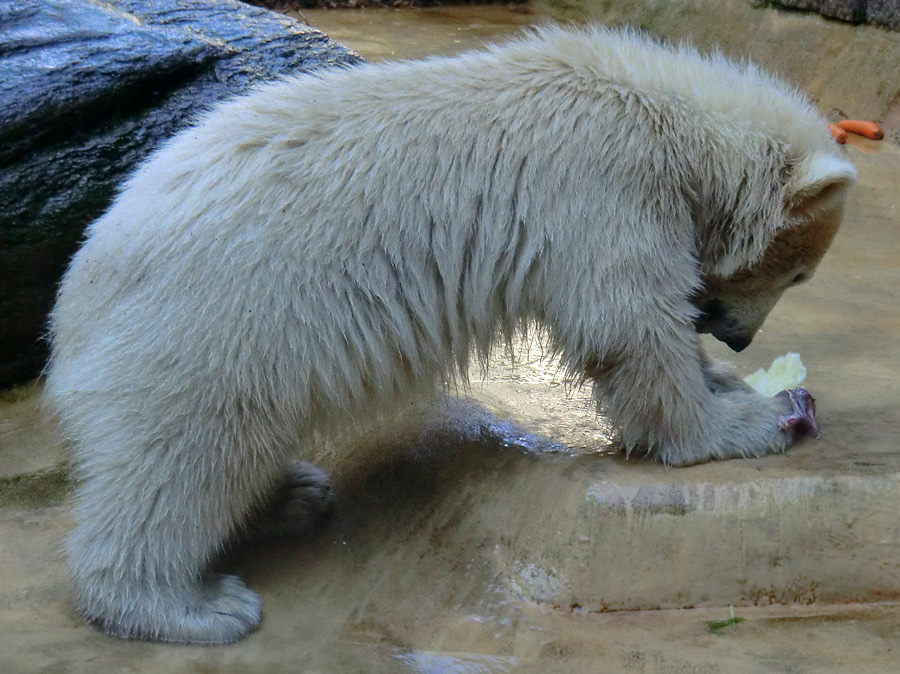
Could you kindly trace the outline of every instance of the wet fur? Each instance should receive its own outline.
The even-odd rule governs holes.
[[[464,377],[469,359],[531,320],[541,324],[567,369],[594,378],[598,399],[618,427],[626,448],[678,465],[785,450],[792,437],[777,427],[779,408],[701,354],[694,326],[704,302],[720,308],[707,327],[742,335],[756,327],[799,268],[811,272],[828,243],[797,228],[837,227],[845,187],[855,175],[826,132],[825,122],[802,96],[749,66],[657,44],[631,33],[547,28],[507,45],[454,58],[358,67],[290,78],[221,105],[171,140],[129,179],[107,214],[94,223],[63,281],[52,320],[53,354],[45,390],[70,439],[82,481],[68,556],[82,614],[115,636],[212,643],[236,641],[260,623],[259,599],[235,577],[206,574],[208,561],[281,482],[312,433],[365,420],[402,400],[433,394],[447,378]],[[323,476],[300,470],[297,512],[312,512],[329,491]],[[833,208],[821,206],[825,192],[834,197]]]

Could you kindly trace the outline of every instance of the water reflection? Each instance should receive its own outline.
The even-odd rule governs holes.
[[[416,674],[501,674],[514,671],[517,664],[516,658],[508,656],[503,656],[467,653],[453,653],[429,651],[410,651],[403,653],[399,653],[395,657],[409,667],[410,671]]]
[[[598,415],[590,384],[579,384],[568,379],[559,362],[535,336],[513,343],[512,348],[497,348],[481,378],[474,377],[469,394],[495,414],[495,420],[482,431],[490,439],[508,447],[523,449],[532,453],[561,452],[572,454],[611,454],[616,452],[613,429],[605,417]],[[496,419],[512,419],[515,423],[507,424]],[[473,365],[472,372],[479,372]]]

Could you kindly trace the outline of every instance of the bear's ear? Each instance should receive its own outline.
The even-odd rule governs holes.
[[[838,192],[842,192],[854,182],[857,174],[852,164],[841,157],[824,153],[816,153],[808,156],[794,167],[785,189],[785,202],[791,212],[808,212],[816,209],[816,203],[823,200],[827,201]]]
[[[852,164],[844,158],[829,153],[819,152],[810,155],[794,166],[784,190],[785,216],[784,226],[791,227],[813,224],[836,229],[842,218],[848,189],[856,179],[856,171]]]

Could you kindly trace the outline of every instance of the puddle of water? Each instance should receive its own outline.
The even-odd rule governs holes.
[[[454,653],[427,651],[412,651],[395,655],[396,659],[407,665],[412,673],[417,674],[500,674],[514,671],[517,662],[515,657],[464,653]]]

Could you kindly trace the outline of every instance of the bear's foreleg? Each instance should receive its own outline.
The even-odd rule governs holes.
[[[698,350],[696,335],[689,325],[657,326],[642,339],[617,353],[612,366],[598,372],[595,381],[598,399],[617,427],[628,452],[647,452],[668,465],[688,465],[718,459],[760,456],[784,451],[793,441],[794,429],[779,428],[779,416],[790,412],[784,400],[766,398],[746,386],[735,374],[719,364],[710,363]]]
[[[700,356],[705,378],[709,389],[714,393],[722,393],[732,391],[752,392],[753,388],[742,379],[737,373],[733,365],[726,361],[718,361],[710,359],[701,349]]]

